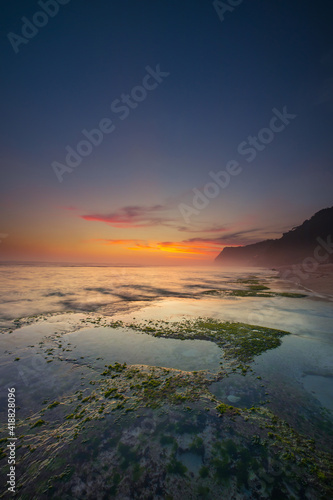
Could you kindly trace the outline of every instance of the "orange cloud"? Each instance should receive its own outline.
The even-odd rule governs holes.
[[[141,240],[133,239],[95,239],[90,241],[95,241],[104,243],[108,245],[124,245],[132,243],[135,243]]]
[[[217,243],[213,242],[207,242],[203,241],[199,243],[187,241],[177,242],[167,242],[147,241],[135,239],[94,239],[93,241],[104,243],[108,245],[115,245],[124,246],[129,250],[139,251],[148,250],[152,251],[185,254],[208,255],[212,253],[216,253],[216,247]],[[130,244],[132,246],[126,246]]]
[[[82,215],[80,217],[85,220],[103,222],[111,226],[118,228],[129,228],[146,227],[162,225],[172,222],[173,221],[161,213],[166,211],[166,208],[161,205],[155,205],[153,206],[130,206],[124,207],[110,214],[104,215],[100,214]]]

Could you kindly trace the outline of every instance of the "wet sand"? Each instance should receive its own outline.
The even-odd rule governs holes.
[[[283,277],[287,270],[292,271],[287,279],[300,285],[302,289],[314,292],[320,295],[333,300],[333,264],[327,264],[319,265],[317,269],[313,271],[304,270],[301,263],[292,267],[286,266],[278,268],[280,277]]]

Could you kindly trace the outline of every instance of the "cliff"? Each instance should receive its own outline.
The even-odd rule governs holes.
[[[300,262],[309,257],[316,258],[314,254],[320,242],[324,242],[322,249],[319,253],[322,259],[325,254],[327,255],[325,262],[333,262],[333,245],[329,243],[333,241],[333,207],[321,210],[300,225],[283,234],[281,238],[273,240],[267,240],[241,247],[225,247],[215,259],[215,263],[230,265],[259,266],[275,266],[288,265]]]

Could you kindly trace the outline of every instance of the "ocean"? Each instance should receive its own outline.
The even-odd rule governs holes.
[[[18,452],[21,475],[22,491],[29,495],[38,488],[45,488],[56,470],[61,478],[65,461],[74,475],[67,483],[57,483],[55,492],[64,498],[68,495],[80,496],[78,484],[95,484],[91,477],[97,459],[100,484],[107,484],[108,458],[124,480],[119,486],[119,498],[125,498],[139,462],[149,483],[154,476],[156,456],[160,456],[158,468],[170,482],[176,470],[202,479],[201,474],[208,474],[206,464],[214,471],[208,482],[217,499],[220,489],[219,474],[227,477],[234,491],[241,495],[250,480],[260,487],[264,498],[275,488],[293,492],[293,498],[305,498],[303,475],[313,474],[313,470],[303,471],[302,467],[289,477],[289,463],[284,457],[297,456],[297,464],[316,462],[320,474],[326,475],[326,453],[332,449],[333,421],[333,313],[332,302],[315,293],[280,279],[276,271],[262,268],[221,268],[31,265],[0,265],[0,304],[1,348],[0,353],[1,421],[6,422],[6,390],[15,388],[17,400],[17,430],[22,448]],[[223,472],[214,450],[217,442],[231,466]],[[238,476],[239,456],[247,463],[248,472]],[[249,450],[258,455],[256,463],[250,462]],[[107,486],[102,486],[100,498],[108,494]],[[278,433],[272,449],[266,444]],[[280,472],[271,471],[273,462]],[[311,490],[308,498],[317,498]],[[282,447],[278,453],[274,446]]]

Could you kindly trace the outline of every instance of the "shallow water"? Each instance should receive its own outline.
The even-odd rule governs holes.
[[[333,310],[331,301],[320,301],[313,293],[305,298],[275,297],[238,297],[223,295],[201,295],[202,291],[243,289],[247,286],[237,280],[254,274],[273,291],[298,291],[293,284],[282,282],[263,269],[245,269],[240,272],[220,269],[142,268],[56,268],[17,266],[0,266],[1,291],[5,293],[0,304],[0,320],[3,328],[0,356],[1,416],[5,423],[6,393],[8,387],[17,387],[17,416],[25,454],[22,476],[26,491],[31,493],[40,480],[37,471],[42,467],[43,481],[54,475],[47,469],[49,445],[57,458],[55,469],[61,478],[64,472],[61,460],[72,463],[75,479],[66,486],[57,481],[56,488],[78,498],[90,487],[90,498],[95,498],[96,466],[103,484],[114,480],[111,469],[119,470],[124,478],[118,498],[131,498],[131,491],[123,489],[134,480],[131,474],[147,474],[145,482],[150,488],[156,476],[156,467],[171,488],[181,478],[193,485],[200,481],[200,494],[207,494],[207,480],[212,488],[211,498],[244,498],[251,493],[247,486],[250,479],[258,498],[286,498],[286,491],[299,500],[306,497],[303,489],[303,470],[292,480],[288,472],[290,464],[265,445],[264,435],[268,417],[272,431],[278,432],[276,418],[281,419],[307,439],[313,438],[319,451],[330,451],[332,442],[333,394]],[[223,321],[241,322],[285,330],[292,334],[282,337],[280,346],[255,357],[250,370],[245,374],[228,364],[221,349],[212,341],[154,337],[130,328],[131,323],[137,326],[148,320],[174,322],[208,316]],[[163,399],[163,406],[150,406],[149,391],[157,398],[160,385],[164,388],[167,381],[178,380],[168,397],[176,395],[178,400]],[[217,413],[219,403],[242,409],[244,415],[230,418]],[[105,366],[127,362],[127,369],[121,376],[114,372],[104,374]],[[182,396],[187,390],[200,392],[199,399]],[[124,401],[108,394],[109,387],[125,396]],[[215,480],[220,473],[225,481],[223,494]],[[31,424],[42,417],[46,422],[36,431]],[[152,380],[157,384],[156,394],[149,387]],[[176,498],[183,485],[175,485]],[[127,327],[113,324],[121,319]],[[12,318],[21,318],[13,327]],[[31,480],[31,469],[38,479]],[[210,479],[203,479],[202,474],[210,474]],[[272,411],[270,417],[260,411]],[[63,449],[59,435],[67,445]],[[39,313],[39,318],[25,318]],[[311,493],[306,498],[318,498]],[[90,400],[89,393],[98,398]],[[34,454],[28,446],[36,447]]]
[[[267,297],[233,297],[200,295],[203,291],[215,289],[245,289],[246,285],[239,283],[239,279],[254,275],[273,291],[298,291],[294,284],[281,281],[269,270],[255,268],[237,270],[216,268],[112,267],[4,266],[0,267],[0,289],[2,298],[0,304],[0,322],[8,328],[13,318],[41,313],[58,313],[70,310],[76,312],[62,320],[62,316],[50,316],[41,323],[21,328],[3,339],[2,348],[6,349],[6,343],[10,341],[13,351],[18,346],[29,345],[42,335],[50,334],[57,330],[70,335],[76,343],[76,357],[96,365],[102,364],[95,359],[101,356],[111,363],[115,361],[131,363],[164,366],[186,370],[217,370],[222,352],[214,343],[202,341],[183,341],[172,339],[158,339],[144,334],[97,329],[83,329],[80,321],[88,311],[95,311],[101,315],[136,321],[155,319],[177,321],[185,317],[209,316],[224,321],[236,321],[285,330],[294,334],[283,338],[280,348],[265,353],[258,358],[254,364],[256,372],[272,384],[275,379],[285,380],[285,384],[300,387],[327,409],[332,410],[333,378],[333,309],[331,301],[321,301],[313,294],[305,298]],[[260,392],[249,396],[247,402],[262,400]],[[17,372],[18,368],[14,365],[7,373]],[[21,361],[21,380],[23,370]]]
[[[319,400],[323,407],[333,411],[333,393],[332,389],[333,381],[333,375],[326,376],[314,375],[304,375],[303,380],[303,384],[306,390],[311,393]]]
[[[131,364],[138,364],[170,368],[187,371],[209,370],[215,373],[219,370],[222,357],[222,351],[217,345],[211,342],[200,340],[184,340],[161,338],[156,338],[146,334],[142,334],[125,330],[115,330],[111,328],[88,328],[68,335],[69,340],[76,345],[75,356],[88,356],[90,360],[101,356],[106,364],[117,362]]]
[[[62,312],[66,311],[85,312],[93,311],[108,315],[112,315],[118,312],[130,312],[161,299],[169,297],[177,298],[196,298],[200,292],[211,289],[220,288],[242,288],[234,283],[237,279],[250,273],[265,277],[267,270],[257,269],[249,269],[238,271],[223,270],[215,267],[197,268],[161,267],[79,267],[8,265],[0,265],[0,326],[8,320],[24,316],[48,312]]]
[[[260,383],[252,377],[250,378],[237,374],[233,374],[217,382],[212,383],[209,388],[211,392],[219,398],[219,399],[227,404],[243,408],[250,408],[258,405],[265,400],[265,389],[261,387]]]
[[[255,371],[263,376],[268,377],[272,381],[276,380],[291,391],[297,386],[305,389],[308,393],[312,395],[327,409],[333,410],[333,352],[330,343],[313,337],[309,338],[311,339],[289,336],[284,338],[281,346],[275,350],[267,352],[257,358],[254,364]]]

